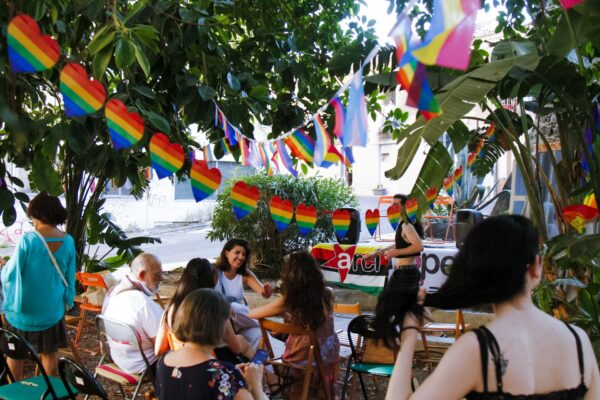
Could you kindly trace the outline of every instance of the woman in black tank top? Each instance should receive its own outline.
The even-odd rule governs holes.
[[[562,322],[536,308],[532,300],[532,292],[541,280],[542,260],[538,254],[539,236],[530,221],[521,216],[509,215],[489,218],[472,229],[456,258],[447,281],[437,293],[430,294],[420,291],[418,295],[406,296],[405,304],[378,308],[376,319],[382,332],[399,332],[401,345],[385,399],[443,399],[540,400],[581,400],[600,399],[600,376],[592,347],[585,332]],[[448,350],[431,376],[413,394],[411,388],[412,363],[423,312],[417,308],[422,305],[448,309],[464,308],[490,303],[495,305],[496,315],[490,323],[464,335]],[[407,290],[399,286],[398,291]]]

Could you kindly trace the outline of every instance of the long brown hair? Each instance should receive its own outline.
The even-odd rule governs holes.
[[[332,308],[333,296],[330,290],[326,288],[323,276],[320,268],[315,259],[305,250],[300,250],[289,254],[286,259],[282,275],[282,288],[284,299],[284,308],[290,315],[294,323],[298,324],[307,325],[312,329],[317,329],[326,321],[327,315],[331,314]]]

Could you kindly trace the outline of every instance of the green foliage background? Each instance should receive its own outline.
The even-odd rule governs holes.
[[[323,211],[332,211],[341,207],[355,207],[359,204],[356,195],[340,180],[318,177],[303,177],[295,178],[290,175],[269,176],[262,174],[258,174],[227,181],[224,189],[217,199],[210,230],[206,236],[212,240],[227,240],[233,237],[244,238],[250,242],[254,256],[254,262],[266,265],[257,267],[260,275],[274,278],[278,277],[283,258],[288,253],[297,249],[305,249],[317,243],[335,240],[331,217]],[[285,231],[280,233],[271,218],[269,208],[269,200],[276,195],[285,200],[290,200],[295,208],[298,204],[313,205],[317,209],[318,217],[315,229],[305,237],[300,234],[294,219]],[[260,198],[257,209],[239,222],[233,214],[230,197],[232,187],[239,179],[260,189]]]

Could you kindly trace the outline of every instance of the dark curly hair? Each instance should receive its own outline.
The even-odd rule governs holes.
[[[231,267],[225,255],[226,252],[231,251],[234,247],[239,246],[243,247],[246,251],[244,264],[239,268],[237,272],[245,277],[249,274],[248,270],[251,264],[251,249],[249,243],[245,239],[237,238],[232,238],[225,244],[216,263],[217,268],[225,272],[230,270]]]
[[[45,192],[41,192],[32,199],[29,203],[27,211],[28,217],[37,219],[46,224],[53,225],[61,225],[66,222],[67,212],[57,197],[52,196]]]
[[[178,309],[187,295],[194,290],[204,288],[214,288],[215,283],[213,269],[209,261],[202,258],[194,258],[189,261],[180,278],[178,286],[174,295],[166,308],[168,310],[172,308],[171,317],[174,318]],[[167,321],[168,325],[171,326],[173,321]],[[167,313],[165,313],[166,318]]]
[[[316,261],[307,250],[300,250],[290,254],[286,257],[281,279],[282,283],[281,286],[284,298],[284,310],[289,313],[294,324],[308,325],[311,329],[318,329],[326,321],[327,315],[332,312],[333,295],[331,291],[326,288],[324,279],[320,268]]]

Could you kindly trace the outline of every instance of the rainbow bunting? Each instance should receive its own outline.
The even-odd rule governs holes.
[[[288,200],[283,200],[277,196],[273,196],[270,201],[269,206],[271,217],[277,228],[282,233],[288,226],[292,219],[293,215],[293,207],[292,203]]]
[[[344,127],[345,114],[343,105],[339,96],[337,96],[330,100],[330,103],[333,107],[335,111],[335,126],[333,132],[336,135],[339,139],[342,135],[343,125]]]
[[[254,141],[249,141],[249,151],[248,149],[249,155],[247,162],[248,161],[249,165],[257,169],[261,168],[263,166],[261,157],[259,152]]]
[[[152,166],[155,170],[159,179],[169,176],[179,170],[183,165],[185,155],[182,146],[176,143],[171,143],[167,135],[160,132],[153,135],[150,141],[150,155]]]
[[[228,142],[226,138],[222,138],[224,139],[221,139],[221,143],[224,155],[232,154],[232,152]]]
[[[248,186],[244,181],[237,181],[234,185],[231,191],[231,202],[234,214],[237,220],[240,220],[256,209],[258,201],[260,197],[260,192],[258,188],[254,186]]]
[[[235,128],[228,122],[227,123],[227,128],[225,132],[226,137],[230,145],[233,146],[237,145],[238,141],[237,139],[237,135],[239,131]]]
[[[485,135],[487,139],[489,142],[493,141],[494,137],[495,130],[495,126],[496,125],[492,124],[487,128]]]
[[[42,71],[52,68],[58,61],[60,54],[60,48],[57,42],[48,35],[41,35],[39,26],[35,20],[29,16],[24,14],[19,14],[12,19],[8,26],[7,33],[8,55],[12,73],[30,73]]]
[[[326,130],[322,120],[320,116],[316,115],[313,120],[315,129],[316,137],[316,143],[313,161],[314,161],[315,166],[320,166],[325,161],[329,161],[331,160],[326,160],[329,150],[332,146],[332,142],[330,136]]]
[[[271,142],[267,142],[269,147],[269,151],[272,153],[271,160],[271,164],[270,164],[277,173],[280,173],[279,165],[277,160],[279,156],[277,149],[274,148]]]
[[[586,223],[598,217],[598,209],[585,205],[573,205],[562,208],[563,218],[571,225],[580,233],[584,232]]]
[[[401,214],[401,208],[398,204],[394,204],[387,208],[387,218],[391,225],[394,231],[397,229]]]
[[[467,167],[470,168],[471,168],[474,163],[476,159],[476,155],[475,152],[469,152],[467,159]]]
[[[478,157],[479,157],[484,145],[484,139],[482,138],[480,138],[474,150],[474,154]]]
[[[438,191],[437,186],[433,186],[427,191],[426,198],[428,205],[430,209],[433,209],[434,207],[435,202],[438,196]]]
[[[454,171],[454,179],[457,185],[458,184],[460,186],[462,182],[463,173],[463,169],[462,165]]]
[[[258,151],[261,159],[262,165],[266,170],[268,175],[272,175],[273,171],[271,167],[270,161],[270,157],[268,155],[263,143],[258,143]]]
[[[326,155],[324,161],[319,165],[323,168],[329,168],[331,165],[336,164],[340,162],[345,162],[344,157],[339,151],[332,143]]]
[[[427,79],[426,66],[420,63],[415,63],[413,66],[415,70],[412,82],[408,91],[407,105],[413,107],[418,108],[426,119],[428,120],[440,115],[442,112],[429,84]]]
[[[363,76],[361,68],[355,74],[352,82],[349,88],[348,104],[346,110],[345,119],[340,140],[343,146],[366,146],[368,126],[366,101],[365,100]]]
[[[436,65],[444,67],[464,70],[469,66],[471,47],[477,13],[480,5],[480,0],[434,0],[433,14],[430,26],[423,42],[414,46],[409,46],[409,53],[422,64],[429,65]]]
[[[276,141],[277,154],[278,152],[279,157],[284,166],[294,177],[298,177],[298,172],[294,168],[293,161],[288,153],[286,149],[285,144],[283,138]]]
[[[350,168],[355,162],[354,156],[352,151],[352,147],[343,147],[345,158],[345,164],[347,168]]]
[[[95,113],[103,106],[106,98],[106,92],[104,86],[99,82],[89,78],[85,69],[80,65],[76,63],[68,63],[62,70],[60,74],[60,91],[63,97],[65,108],[65,112],[68,117],[82,116]]]
[[[379,223],[380,216],[379,211],[378,209],[374,209],[372,210],[368,209],[365,214],[365,223],[369,232],[371,236],[374,236],[375,231]]]
[[[338,241],[343,238],[346,234],[349,228],[351,220],[350,211],[347,209],[336,209],[332,215],[332,224]]]
[[[584,197],[583,204],[590,207],[597,209],[599,209],[598,208],[595,195],[593,192],[590,192]]]
[[[203,160],[207,163],[214,160],[214,157],[210,148],[210,144],[209,146],[208,144],[202,148],[203,156]]]
[[[249,159],[250,157],[249,152],[249,148],[247,144],[247,140],[242,136],[240,136],[240,142],[239,140],[240,148],[240,154],[241,164],[244,166],[249,166],[251,165]]]
[[[312,231],[316,223],[317,219],[317,212],[315,206],[307,206],[304,204],[298,204],[296,211],[296,223],[298,227],[299,232],[302,236],[306,236]]]
[[[216,168],[209,168],[206,162],[202,160],[193,160],[190,172],[190,179],[193,195],[197,203],[208,197],[215,192],[220,185],[222,179],[220,171]]]
[[[105,116],[109,131],[110,138],[115,149],[121,149],[129,147],[135,144],[143,137],[144,131],[144,123],[140,115],[134,112],[128,112],[127,108],[123,102],[117,99],[110,99],[105,108]]]
[[[291,152],[294,157],[299,158],[303,160],[308,163],[312,163],[315,150],[315,141],[303,131],[299,129],[293,132],[293,134],[288,137],[284,139]]]
[[[453,176],[449,176],[443,180],[443,186],[448,195],[451,196],[453,195],[453,191],[454,181]]]
[[[407,200],[405,204],[405,208],[409,221],[413,223],[416,221],[418,208],[418,202],[416,198],[411,198]]]

